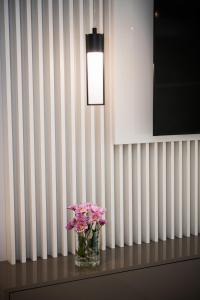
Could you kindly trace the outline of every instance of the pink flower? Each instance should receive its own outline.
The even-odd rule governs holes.
[[[75,211],[76,215],[78,213],[86,213],[87,211],[87,207],[84,206],[84,205],[81,205],[77,206],[77,207]]]
[[[97,206],[96,205],[92,205],[91,208],[92,213],[98,214],[100,216],[104,214],[105,213],[105,209]]]
[[[105,214],[105,209],[97,206],[97,205],[91,203],[85,202],[87,203],[76,204],[70,205],[69,204],[68,209],[73,211],[74,213],[74,218],[70,221],[68,223],[66,227],[66,228],[70,230],[74,228],[77,232],[83,232],[88,230],[88,228],[95,230],[100,227],[96,226],[98,223],[101,227],[102,226],[107,223],[106,222],[103,218],[104,212]]]
[[[70,205],[66,208],[70,210],[76,211],[77,207],[77,205],[73,204],[71,205]]]
[[[73,229],[76,223],[76,219],[74,218],[68,222],[66,226],[67,229],[69,230]]]
[[[107,223],[105,219],[100,219],[99,222],[100,225],[102,226],[106,224]]]
[[[75,217],[77,221],[77,222],[84,223],[89,223],[89,216],[88,218],[87,214],[85,214],[77,213],[75,216]]]
[[[99,221],[100,217],[101,219],[101,214],[100,216],[99,212],[96,212],[92,214],[92,219],[91,217],[92,221]]]
[[[85,223],[77,222],[75,226],[76,231],[79,232],[83,232],[87,230],[88,229],[88,225]]]

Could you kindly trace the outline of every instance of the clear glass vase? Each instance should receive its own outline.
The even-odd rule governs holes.
[[[100,232],[91,230],[89,231],[78,233],[76,231],[76,246],[75,261],[75,265],[79,267],[91,267],[98,266],[100,263]]]

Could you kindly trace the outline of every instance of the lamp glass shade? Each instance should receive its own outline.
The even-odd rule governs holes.
[[[88,105],[103,105],[104,103],[104,98],[103,77],[103,52],[87,52],[87,74],[88,94]]]

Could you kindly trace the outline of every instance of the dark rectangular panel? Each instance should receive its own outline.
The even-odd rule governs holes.
[[[154,119],[153,130],[154,135],[164,135],[200,133],[200,119],[197,114],[200,108],[200,34],[199,1],[195,0],[191,1],[171,0],[154,0],[154,64],[155,68],[154,77],[154,98],[153,111]]]

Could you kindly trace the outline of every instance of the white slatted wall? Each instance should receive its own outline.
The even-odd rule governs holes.
[[[110,82],[113,70],[109,67],[109,57],[112,53],[109,32],[111,21],[108,16],[110,0],[90,0],[0,0],[0,53],[1,81],[0,90],[3,137],[1,148],[4,152],[4,167],[3,172],[5,196],[1,200],[0,207],[6,210],[6,223],[1,219],[0,227],[6,227],[7,259],[14,264],[17,258],[24,263],[28,257],[35,261],[39,257],[45,258],[49,255],[55,257],[60,253],[64,255],[75,250],[73,234],[68,234],[64,228],[67,217],[65,209],[68,204],[85,201],[91,201],[107,208],[108,223],[102,233],[102,248],[129,245],[136,243],[164,240],[168,238],[197,235],[200,228],[199,210],[200,192],[199,188],[200,148],[198,141],[176,142],[162,142],[150,144],[123,145],[113,146],[112,141],[111,98],[112,92]],[[97,26],[99,31],[105,33],[105,85],[106,107],[86,107],[85,55],[85,33],[91,32],[93,25]],[[0,251],[1,258],[5,258],[5,244]]]

